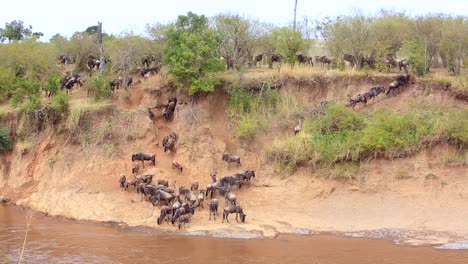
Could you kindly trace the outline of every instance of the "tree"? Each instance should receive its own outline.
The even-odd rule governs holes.
[[[41,93],[40,88],[41,86],[39,82],[35,80],[21,79],[17,79],[15,86],[17,87],[13,93],[10,101],[14,107],[20,106],[22,111],[29,113],[42,107],[42,105],[40,97]]]
[[[235,68],[239,71],[243,70],[248,63],[251,63],[259,29],[258,28],[259,22],[247,19],[238,15],[226,14],[221,14],[213,17],[213,23],[219,43],[218,51],[223,57],[232,59]]]
[[[293,65],[297,59],[297,53],[303,48],[306,43],[301,34],[302,32],[296,31],[292,28],[288,27],[277,28],[273,29],[274,38],[278,40],[277,46],[281,53],[285,55],[287,62]]]
[[[449,70],[456,75],[460,75],[462,63],[468,51],[468,22],[467,18],[459,16],[454,18],[450,17],[447,18],[443,26],[441,45],[440,48],[447,57]]]
[[[377,57],[387,58],[389,56],[395,58],[397,54],[402,48],[404,43],[409,37],[409,29],[411,24],[410,20],[405,13],[396,13],[391,11],[381,10],[379,15],[372,24],[372,33],[375,38],[374,44],[375,54],[377,54]]]
[[[215,85],[220,81],[209,75],[210,72],[216,72],[224,69],[224,63],[220,59],[217,51],[218,41],[213,30],[208,27],[208,20],[204,15],[199,16],[194,13],[190,12],[185,16],[181,15],[176,22],[174,28],[171,28],[168,33],[168,41],[164,56],[164,61],[170,68],[169,72],[174,76],[178,84],[188,88],[191,95],[201,91],[213,91]]]
[[[440,45],[442,38],[442,26],[444,23],[445,17],[441,14],[436,15],[417,16],[413,23],[412,32],[413,38],[417,38],[425,46],[423,46],[425,57],[425,71],[429,72],[432,63],[439,51]]]
[[[13,21],[5,24],[5,28],[1,30],[1,35],[0,40],[1,38],[2,42],[7,38],[9,42],[14,41],[18,41],[27,38],[31,37],[32,33],[32,26],[30,25],[29,27],[25,27],[23,21],[19,21],[15,20]]]
[[[11,93],[14,87],[15,77],[15,75],[12,69],[6,67],[0,66],[0,96],[6,96],[7,98],[11,96]]]
[[[358,14],[353,16],[336,17],[335,19],[328,18],[318,24],[317,29],[325,41],[327,47],[335,58],[339,61],[343,61],[343,55],[346,53],[353,55],[356,61],[357,68],[361,67],[364,56],[376,56],[375,51],[376,43],[372,28],[373,18],[367,17]]]

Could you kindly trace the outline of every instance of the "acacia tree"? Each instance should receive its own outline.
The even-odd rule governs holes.
[[[19,20],[19,21],[15,20],[9,23],[7,22],[4,29],[0,29],[0,39],[2,43],[6,38],[9,42],[14,41],[18,41],[27,38],[31,37],[32,33],[32,27],[31,25],[27,27],[25,26],[23,21]],[[39,32],[35,34],[43,34]]]
[[[353,55],[356,61],[356,65],[360,70],[364,56],[375,56],[376,49],[375,51],[375,39],[372,28],[373,18],[360,15],[351,16],[337,17],[333,20],[328,18],[318,24],[317,29],[325,41],[327,47],[333,56],[335,56],[338,61],[343,61],[343,55],[346,53]]]
[[[240,72],[242,72],[246,65],[252,62],[253,54],[259,30],[258,28],[259,24],[257,21],[247,19],[238,15],[225,14],[221,14],[213,17],[213,26],[216,32],[217,37],[219,40],[218,52],[224,57],[230,57],[233,61],[234,67]]]
[[[416,17],[413,21],[412,32],[413,38],[412,42],[419,42],[423,45],[424,55],[424,63],[425,71],[429,72],[431,65],[439,51],[440,45],[442,38],[442,26],[444,23],[445,17],[441,14],[436,15],[432,15],[420,16]]]
[[[288,63],[293,64],[297,59],[296,54],[303,48],[306,43],[302,36],[301,32],[296,31],[292,28],[288,27],[282,27],[280,28],[275,28],[273,31],[274,38],[278,40],[277,45],[282,54],[284,54]]]
[[[189,11],[186,16],[180,15],[173,28],[168,31],[167,45],[164,54],[164,61],[170,68],[169,73],[173,75],[180,86],[187,87],[191,95],[201,91],[205,92],[214,90],[214,86],[220,81],[208,73],[213,72],[224,70],[224,63],[219,59],[219,55],[217,51],[218,43],[214,30],[208,27],[208,20],[204,15],[199,16]]]
[[[109,40],[105,43],[107,51],[112,62],[112,69],[117,72],[119,72],[125,76],[142,66],[142,58],[150,54],[155,50],[153,48],[154,44],[151,40],[138,36],[128,35],[126,36]]]
[[[261,23],[259,27],[259,35],[257,42],[258,46],[257,47],[263,54],[267,59],[269,67],[271,70],[273,68],[273,64],[271,60],[271,56],[276,53],[278,49],[277,44],[278,42],[277,35],[272,33],[274,28],[275,28],[272,24],[262,23]]]
[[[468,20],[464,17],[459,16],[454,18],[450,17],[446,19],[443,27],[441,45],[441,50],[447,56],[448,62],[449,71],[453,72],[456,75],[460,75],[462,63],[468,51]]]

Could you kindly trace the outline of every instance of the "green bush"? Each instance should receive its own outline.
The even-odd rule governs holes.
[[[88,85],[88,89],[94,94],[94,97],[96,101],[104,100],[110,98],[111,94],[110,85],[110,79],[105,76],[103,76],[99,74],[95,74],[89,81]]]
[[[13,150],[12,149],[12,145],[10,141],[9,132],[10,131],[6,128],[0,128],[0,152]]]
[[[35,80],[21,79],[17,79],[15,85],[17,87],[13,92],[10,101],[14,107],[20,106],[21,110],[27,113],[30,113],[42,107],[40,86],[39,82]]]
[[[276,140],[271,147],[267,147],[266,152],[268,158],[286,166],[296,165],[302,162],[312,161],[315,165],[328,166],[345,161],[357,161],[375,155],[382,155],[386,157],[393,157],[414,152],[420,148],[422,140],[427,136],[441,136],[457,143],[462,147],[468,146],[468,110],[445,114],[441,112],[428,112],[418,113],[410,112],[402,114],[387,110],[369,114],[356,112],[341,105],[330,105],[325,114],[310,120],[306,119],[300,137],[295,136],[282,140]]]
[[[44,90],[52,95],[54,95],[60,90],[61,86],[61,81],[62,77],[60,73],[55,72],[55,73],[50,74],[47,78],[47,83],[44,85],[43,90]]]
[[[58,113],[61,114],[63,114],[69,111],[70,103],[70,97],[65,90],[61,90],[63,91],[58,92],[52,99],[51,107]]]

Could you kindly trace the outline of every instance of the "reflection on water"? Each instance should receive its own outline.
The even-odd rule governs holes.
[[[108,225],[87,223],[44,217],[37,214],[33,217],[32,227],[29,234],[23,263],[180,263],[184,262],[197,263],[228,263],[232,264],[249,263],[317,263],[324,264],[357,263],[410,263],[414,264],[439,263],[443,264],[460,263],[468,264],[468,250],[441,250],[428,247],[408,247],[395,245],[388,241],[357,238],[350,238],[318,235],[314,236],[298,236],[282,235],[275,239],[232,239],[162,234],[148,229],[128,230]],[[15,207],[0,205],[0,263],[6,255],[13,263],[17,262],[17,257],[24,238],[26,218],[24,213],[31,213]]]

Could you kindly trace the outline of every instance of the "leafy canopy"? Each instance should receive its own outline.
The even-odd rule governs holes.
[[[201,91],[206,92],[213,91],[215,85],[220,81],[214,77],[209,75],[209,73],[221,71],[224,69],[224,63],[219,57],[217,52],[218,42],[214,30],[208,27],[208,20],[204,15],[200,16],[190,12],[185,16],[179,16],[177,21],[174,27],[169,29],[167,37],[167,43],[164,60],[166,64],[170,67],[169,73],[173,75],[178,83],[183,86],[188,87],[190,95]]]

